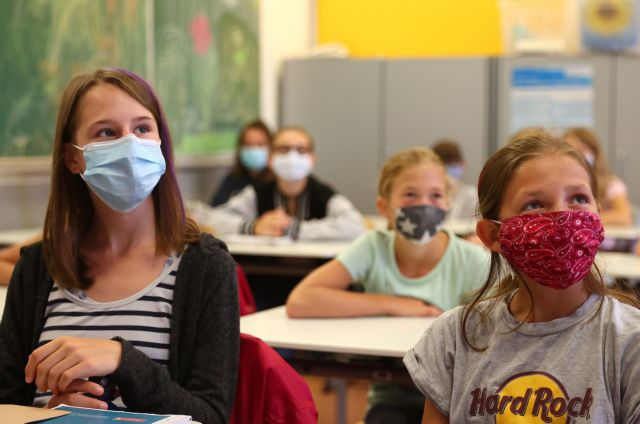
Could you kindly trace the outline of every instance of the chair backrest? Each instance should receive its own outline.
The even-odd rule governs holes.
[[[239,306],[241,316],[247,315],[256,312],[256,304],[253,296],[246,276],[243,270],[239,264],[236,264],[236,269],[238,284]]]
[[[241,334],[240,356],[238,377],[235,400],[233,406],[230,424],[283,424],[287,423],[306,424],[316,424],[318,414],[310,391],[306,383],[294,369],[276,352],[258,338],[245,334]]]

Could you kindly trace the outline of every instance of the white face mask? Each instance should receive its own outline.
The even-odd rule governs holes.
[[[287,154],[278,153],[273,155],[272,163],[273,172],[279,177],[286,181],[298,181],[303,179],[311,173],[313,169],[312,159],[310,154],[301,154],[294,150],[290,150]]]

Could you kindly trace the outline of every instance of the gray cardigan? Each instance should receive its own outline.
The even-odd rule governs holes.
[[[126,341],[120,339],[123,347],[120,366],[112,376],[118,385],[124,402],[133,411],[192,415],[193,419],[205,423],[227,423],[234,398],[237,375],[239,347],[239,323],[238,300],[235,265],[223,242],[208,235],[202,235],[198,243],[189,245],[181,260],[176,278],[171,324],[169,362],[167,368],[157,364]],[[30,353],[36,348],[45,320],[45,310],[49,293],[53,283],[47,271],[40,243],[24,248],[9,287],[4,313],[0,327],[0,403],[32,405],[36,386],[24,382],[24,370]]]

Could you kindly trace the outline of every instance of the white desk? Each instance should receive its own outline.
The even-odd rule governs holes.
[[[617,278],[640,279],[640,257],[632,254],[612,252],[600,252],[597,256],[597,263],[605,274]]]
[[[293,241],[287,238],[243,235],[228,235],[221,237],[228,247],[231,255],[264,256],[298,258],[331,259],[349,244],[349,242],[325,242]]]
[[[429,325],[433,322],[434,318],[394,317],[331,318],[313,319],[292,319],[287,317],[284,306],[274,308],[242,317],[240,321],[241,331],[260,338],[272,347],[296,349],[297,350],[401,358],[418,340]]]
[[[607,225],[605,228],[605,236],[609,238],[627,240],[631,240],[640,239],[640,226],[624,226]]]
[[[39,228],[29,228],[25,229],[8,230],[0,231],[0,246],[8,246],[17,243],[21,242],[38,234],[43,229]]]

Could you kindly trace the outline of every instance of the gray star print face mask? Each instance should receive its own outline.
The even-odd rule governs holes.
[[[419,244],[425,244],[430,242],[440,228],[445,217],[446,211],[440,208],[429,205],[419,205],[407,207],[397,208],[396,214],[395,229],[405,238]]]

